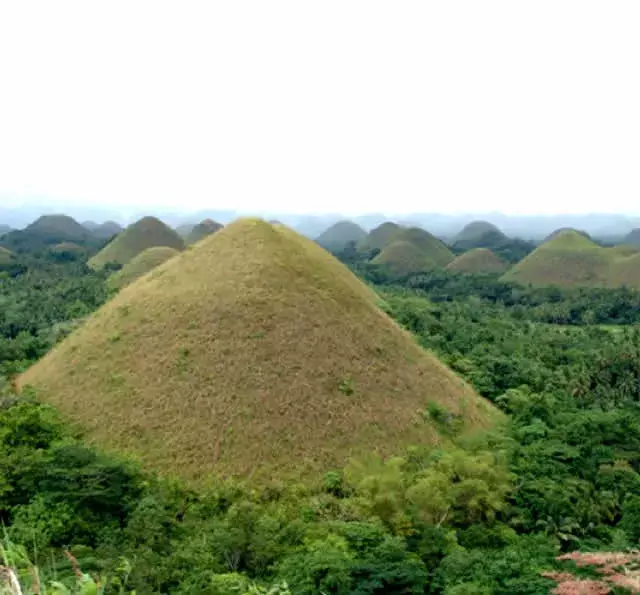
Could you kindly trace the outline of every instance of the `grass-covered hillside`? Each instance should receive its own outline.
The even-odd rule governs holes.
[[[640,288],[640,261],[634,252],[626,248],[615,247],[609,248],[600,246],[581,233],[571,230],[558,233],[541,245],[531,254],[505,274],[505,280],[537,286],[552,285],[562,287],[620,287],[624,285],[635,288]]]
[[[357,244],[365,240],[367,233],[358,225],[350,221],[339,221],[331,226],[316,238],[316,242],[331,252],[339,252],[343,250],[350,244]]]
[[[178,255],[179,251],[166,246],[157,246],[145,250],[139,254],[126,264],[122,268],[111,275],[108,281],[110,287],[114,289],[121,289],[125,287],[154,269],[165,262]]]
[[[146,217],[129,226],[117,236],[89,261],[89,265],[95,269],[100,269],[108,265],[123,265],[129,262],[136,256],[148,248],[160,246],[169,247],[179,251],[184,249],[184,241],[177,233],[155,217]]]
[[[287,228],[255,220],[240,220],[163,265],[157,275],[149,274],[123,290],[84,325],[23,376],[19,384],[35,386],[38,396],[59,408],[66,417],[83,428],[94,445],[138,456],[149,468],[195,480],[211,475],[274,478],[301,475],[342,465],[351,458],[370,454],[391,455],[411,444],[429,444],[439,440],[439,430],[426,413],[430,406],[443,407],[468,427],[487,426],[494,415],[483,400],[432,355],[424,351],[379,308],[377,296],[323,248]]]
[[[362,239],[358,245],[359,251],[366,253],[372,253],[381,251],[394,240],[397,233],[403,229],[401,226],[393,222],[385,222],[369,232],[366,237]]]
[[[464,253],[451,262],[446,268],[452,271],[464,273],[500,273],[504,272],[509,268],[509,264],[487,248],[476,248]]]

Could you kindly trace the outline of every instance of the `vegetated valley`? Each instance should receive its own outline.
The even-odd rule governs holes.
[[[430,234],[421,245],[407,229],[369,235],[347,226],[345,242],[335,232],[324,236],[339,259],[282,226],[253,221],[234,223],[222,229],[211,221],[190,248],[157,220],[146,219],[111,239],[49,225],[12,233],[0,254],[0,568],[0,593],[243,594],[514,594],[640,592],[640,326],[640,293],[626,287],[570,286],[561,270],[562,286],[530,286],[500,275],[506,266],[534,249],[500,236],[492,246],[469,236],[452,251]],[[458,254],[492,248],[501,258],[477,252],[458,268],[445,268]],[[535,256],[536,270],[552,276],[553,261],[542,251]],[[146,251],[164,247],[165,258],[148,259]]]

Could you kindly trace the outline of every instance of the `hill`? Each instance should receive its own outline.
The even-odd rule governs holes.
[[[591,240],[591,236],[586,232],[582,230],[577,229],[568,227],[564,227],[557,229],[550,234],[543,240],[542,244],[547,242],[566,232],[571,232],[580,235],[585,238]]]
[[[356,244],[364,240],[367,236],[366,232],[358,225],[350,221],[339,221],[331,226],[316,238],[317,243],[326,249],[332,252],[342,252],[349,244],[354,243]]]
[[[223,228],[223,225],[210,219],[206,219],[196,225],[195,225],[185,240],[187,244],[193,244],[218,231]]]
[[[108,281],[109,286],[114,289],[121,289],[149,272],[180,253],[171,247],[161,246],[157,246],[145,250],[139,254],[126,264],[118,271],[111,275]]]
[[[459,256],[447,266],[447,270],[464,273],[503,273],[510,267],[507,263],[489,249],[485,248],[475,248]]]
[[[115,221],[107,221],[97,225],[93,230],[94,235],[100,238],[105,239],[109,239],[123,231],[123,227]]]
[[[394,241],[380,252],[372,261],[372,263],[382,265],[393,275],[401,277],[415,273],[423,272],[437,268],[437,265],[420,250],[416,245],[411,242],[405,241]]]
[[[102,250],[89,261],[89,265],[95,269],[100,269],[110,263],[116,263],[122,265],[126,264],[139,254],[148,248],[159,246],[167,246],[179,251],[184,249],[184,242],[177,233],[155,217],[146,217],[131,225],[127,229],[117,236]]]
[[[393,242],[409,242],[418,247],[427,258],[433,262],[435,267],[444,267],[450,263],[454,258],[454,256],[450,249],[440,240],[425,230],[417,227],[405,228],[398,231],[393,237]]]
[[[100,240],[71,217],[64,215],[46,215],[39,218],[22,230],[13,230],[0,238],[2,245],[15,252],[37,252],[51,246],[65,242],[70,242],[88,248],[98,248]]]
[[[640,228],[635,228],[628,234],[624,237],[623,243],[631,245],[640,246]]]
[[[640,290],[640,254],[621,246],[608,248],[597,245],[583,234],[574,230],[568,230],[559,233],[539,247],[519,264],[505,274],[504,280],[537,286],[582,287],[620,287],[624,285]]]
[[[1,236],[12,231],[12,228],[8,225],[0,224],[0,236]]]
[[[363,252],[377,252],[382,250],[395,239],[395,235],[404,228],[393,222],[386,222],[371,230],[367,235],[358,245],[358,249]]]
[[[486,221],[473,221],[465,226],[456,236],[454,242],[474,242],[483,236],[488,233],[500,234],[505,237],[506,237],[496,225]]]
[[[163,265],[156,275],[147,275],[125,288],[76,331],[21,377],[20,386],[33,385],[39,397],[51,403],[86,431],[88,439],[105,449],[127,452],[159,471],[202,482],[210,475],[274,479],[305,475],[343,465],[347,459],[377,453],[386,457],[407,445],[439,441],[438,426],[427,413],[431,404],[461,417],[467,428],[489,424],[495,411],[455,375],[378,308],[379,298],[328,252],[284,226],[275,227],[258,220],[239,220]]]
[[[190,223],[186,223],[180,225],[175,228],[175,230],[182,238],[186,240],[186,239],[193,230],[195,226],[195,224]]]

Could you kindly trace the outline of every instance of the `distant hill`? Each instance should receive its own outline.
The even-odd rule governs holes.
[[[359,250],[363,252],[377,252],[382,250],[394,240],[397,233],[404,228],[393,222],[386,222],[371,230],[367,235],[358,245]]]
[[[473,221],[465,226],[456,236],[454,242],[474,242],[486,234],[489,233],[499,234],[505,237],[501,230],[495,225],[486,221]]]
[[[193,230],[195,226],[195,224],[191,223],[184,223],[186,224],[182,224],[175,228],[175,230],[182,238],[186,240],[186,239]]]
[[[487,248],[475,248],[459,256],[449,264],[446,268],[451,271],[463,273],[503,273],[509,268],[509,264]]]
[[[0,224],[0,236],[1,236],[11,231],[12,231],[12,228],[10,226],[2,224]]]
[[[100,240],[71,217],[64,215],[46,215],[39,218],[22,230],[13,230],[0,238],[0,243],[7,248],[17,253],[30,252],[37,252],[54,245],[66,242],[71,242],[89,249],[96,248],[100,245]]]
[[[167,246],[179,251],[184,249],[184,242],[177,233],[155,217],[146,217],[131,225],[114,239],[89,261],[91,268],[100,269],[110,263],[123,265],[148,248],[159,246]]]
[[[623,243],[631,245],[640,246],[640,228],[634,228],[629,234],[624,237]]]
[[[218,231],[223,228],[223,225],[210,219],[206,219],[194,226],[186,239],[186,244],[193,244]]]
[[[563,227],[555,230],[544,239],[541,243],[545,243],[566,232],[571,232],[575,234],[579,234],[585,238],[591,240],[591,236],[586,232],[582,230],[577,229],[568,227]]]
[[[435,267],[444,267],[454,259],[454,255],[448,247],[439,239],[430,233],[423,229],[415,227],[400,229],[393,237],[393,241],[405,242],[409,242],[415,245],[433,262]]]
[[[493,408],[378,308],[379,297],[323,248],[284,226],[272,226],[260,220],[238,220],[188,250],[122,290],[81,327],[21,377],[19,386],[32,385],[38,397],[53,404],[71,421],[83,429],[88,440],[109,451],[124,452],[159,472],[206,484],[208,476],[238,476],[261,482],[306,477],[341,466],[351,459],[375,454],[385,457],[401,452],[409,445],[432,444],[442,439],[439,427],[427,413],[432,405],[459,417],[467,429],[488,426],[497,414]]]
[[[109,286],[114,289],[121,289],[138,279],[157,267],[180,253],[178,250],[165,246],[158,246],[144,250],[111,276],[108,281]]]
[[[626,248],[616,247],[610,248],[599,246],[584,234],[574,230],[565,230],[557,233],[549,240],[541,245],[531,254],[504,275],[504,280],[537,286],[584,287],[620,287],[624,285],[634,288],[640,289],[640,259],[638,254]]]
[[[361,242],[367,237],[367,233],[359,225],[347,220],[335,223],[316,238],[316,242],[331,252],[340,252],[346,248],[348,244]]]
[[[123,231],[123,227],[115,221],[108,221],[96,225],[94,229],[92,230],[93,234],[100,238],[105,239],[109,239]]]

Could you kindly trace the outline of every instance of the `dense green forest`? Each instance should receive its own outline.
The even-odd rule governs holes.
[[[503,425],[483,435],[461,436],[457,416],[435,405],[425,411],[449,437],[448,443],[429,449],[411,449],[390,460],[357,461],[318,478],[314,485],[268,485],[262,489],[236,482],[219,482],[197,493],[178,482],[152,476],[129,461],[95,451],[48,406],[27,390],[16,396],[11,379],[48,350],[109,297],[105,274],[93,272],[83,262],[45,259],[21,261],[0,275],[0,517],[4,526],[0,565],[17,569],[28,592],[48,593],[309,594],[549,594],[556,584],[542,572],[568,569],[589,576],[589,571],[555,559],[560,553],[576,551],[623,551],[640,547],[640,329],[640,294],[626,290],[536,290],[498,282],[497,278],[436,272],[393,280],[380,268],[351,261],[353,268],[379,291],[383,308],[507,415]]]

